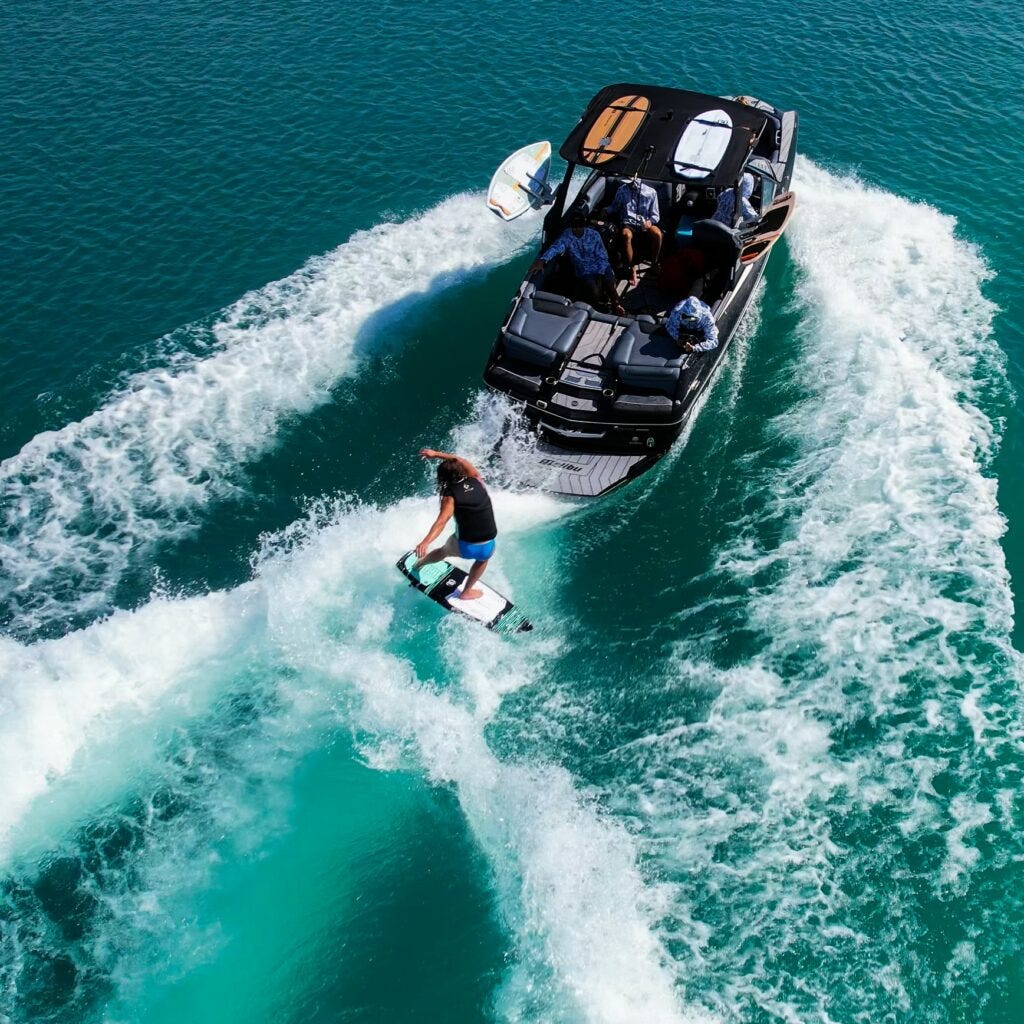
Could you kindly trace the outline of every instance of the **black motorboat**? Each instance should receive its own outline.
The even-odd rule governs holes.
[[[658,198],[663,245],[657,265],[639,259],[639,281],[633,285],[628,267],[617,266],[616,287],[625,316],[589,302],[563,257],[529,274],[520,286],[493,346],[483,377],[489,387],[522,404],[529,424],[539,433],[534,451],[545,489],[585,497],[597,497],[647,471],[673,445],[720,366],[763,272],[771,249],[788,224],[796,199],[789,189],[796,152],[797,115],[751,97],[725,98],[658,86],[619,84],[606,87],[593,98],[559,151],[568,168],[554,191],[546,182],[550,149],[545,142],[518,151],[496,172],[487,204],[507,220],[530,207],[551,206],[543,220],[541,253],[559,237],[577,212],[604,234],[614,266],[618,260],[616,232],[605,211],[622,183],[635,178],[654,188]],[[710,308],[720,334],[717,350],[687,354],[664,328],[665,318],[679,299],[697,293]],[[757,218],[739,225],[739,202],[730,224],[714,218],[720,195],[729,188],[739,195],[742,176],[753,176],[751,202]]]

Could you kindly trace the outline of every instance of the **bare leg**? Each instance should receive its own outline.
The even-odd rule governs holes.
[[[488,560],[479,560],[474,562],[461,589],[460,599],[465,600],[477,599],[483,596],[483,591],[479,589],[474,589],[475,585],[479,580],[483,574],[488,564]]]
[[[629,227],[623,227],[621,232],[625,259],[630,271],[630,284],[634,286],[637,284],[638,280],[635,264],[633,244],[633,229]]]
[[[614,274],[610,274],[595,282],[595,288],[599,290],[603,284],[603,290],[611,309],[618,315],[623,315],[625,310],[620,301],[615,285],[615,279]]]
[[[652,252],[651,261],[652,265],[656,264],[660,255],[663,239],[663,235],[661,231],[657,226],[652,224],[647,230],[650,236]]]
[[[625,260],[631,267],[634,262],[633,239],[633,229],[629,227],[622,227],[621,232]]]
[[[436,548],[420,559],[414,564],[413,569],[416,570],[427,564],[431,564],[449,558],[458,557],[458,547],[457,538],[454,534],[441,546]]]

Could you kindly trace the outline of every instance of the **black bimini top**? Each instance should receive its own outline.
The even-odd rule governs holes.
[[[568,163],[593,166],[611,175],[629,176],[638,173],[645,179],[676,182],[687,180],[703,186],[726,186],[734,183],[769,120],[764,111],[715,96],[658,86],[631,84],[616,84],[604,88],[593,97],[578,123],[558,151]],[[707,174],[701,174],[696,162],[684,176],[675,160],[676,148],[686,128],[693,122],[703,125],[702,114],[722,110],[732,121],[731,135],[723,153]]]

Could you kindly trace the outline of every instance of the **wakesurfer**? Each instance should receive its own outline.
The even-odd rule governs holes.
[[[494,551],[497,532],[491,500],[480,473],[472,463],[457,455],[424,448],[419,453],[424,460],[439,459],[436,475],[440,504],[440,511],[433,525],[415,549],[418,560],[413,568],[418,569],[423,565],[451,558],[472,559],[473,563],[460,592],[453,595],[456,599],[469,600],[480,598],[484,592],[475,586],[483,574]],[[440,535],[454,515],[456,531],[441,547],[430,550],[430,546]]]

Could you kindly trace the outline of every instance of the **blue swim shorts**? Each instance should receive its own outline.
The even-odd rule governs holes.
[[[495,548],[495,539],[479,543],[471,543],[458,539],[458,547],[460,556],[465,559],[471,559],[475,561],[486,561],[493,555]]]

